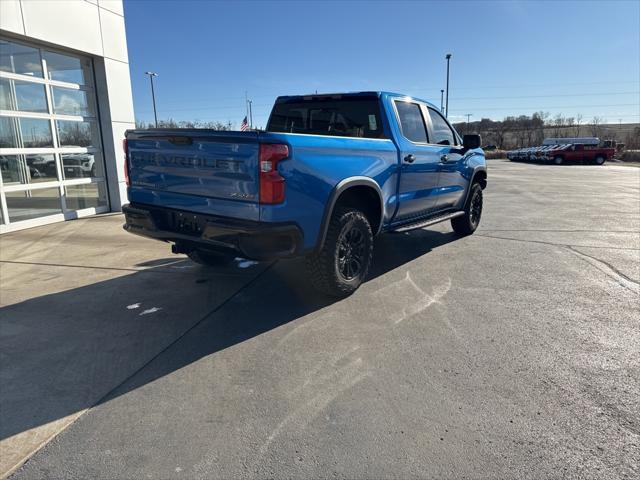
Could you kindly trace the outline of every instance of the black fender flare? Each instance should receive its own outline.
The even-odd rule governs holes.
[[[461,205],[465,206],[467,202],[469,194],[470,194],[471,190],[471,186],[473,185],[475,177],[476,177],[479,172],[484,172],[485,176],[487,174],[487,170],[485,166],[480,165],[475,168],[474,169],[468,184],[466,191],[464,203]],[[482,187],[483,189],[486,188],[486,184],[485,187]]]
[[[330,220],[336,203],[341,194],[353,187],[358,186],[368,186],[373,188],[377,193],[380,205],[381,218],[376,232],[373,232],[374,236],[380,232],[382,227],[384,216],[384,202],[381,188],[376,181],[369,177],[361,176],[353,176],[342,180],[332,189],[325,207],[321,223],[316,246],[314,251],[319,251],[323,246],[325,242]]]

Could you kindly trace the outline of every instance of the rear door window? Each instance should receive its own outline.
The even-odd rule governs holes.
[[[385,138],[380,110],[380,103],[377,97],[367,97],[347,96],[339,98],[331,96],[312,96],[307,98],[299,97],[289,100],[279,101],[274,107],[266,131],[275,132],[370,138]]]
[[[401,101],[396,101],[395,103],[403,136],[412,142],[423,143],[427,143],[428,139],[425,122],[419,104]]]
[[[432,108],[428,108],[431,120],[432,130],[432,141],[431,143],[443,145],[456,145],[456,137],[453,131],[443,116]]]

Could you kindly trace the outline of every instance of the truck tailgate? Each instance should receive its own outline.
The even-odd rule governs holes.
[[[258,219],[259,186],[258,159],[259,153],[258,132],[223,132],[201,129],[157,130],[136,130],[127,132],[130,186],[128,199],[132,202],[163,205],[168,207],[181,208],[209,214]]]

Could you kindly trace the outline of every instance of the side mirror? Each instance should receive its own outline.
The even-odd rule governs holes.
[[[480,148],[481,144],[481,136],[477,134],[465,134],[463,137],[463,147],[466,149],[475,149]]]

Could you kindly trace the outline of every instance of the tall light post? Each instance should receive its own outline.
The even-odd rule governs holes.
[[[248,100],[249,108],[249,121],[250,129],[253,129],[252,120],[252,100]]]
[[[156,74],[158,73],[148,71],[144,73],[149,76],[150,80],[152,97],[154,114],[155,124],[155,128],[158,128],[158,123],[155,98],[154,85],[153,77],[159,76]]]
[[[449,80],[450,64],[450,60],[452,56],[452,54],[448,53],[447,55],[446,53],[447,66],[446,87],[446,106],[445,117],[447,117],[448,119],[449,107]]]
[[[444,113],[444,89],[441,89],[441,100],[440,109],[441,113]]]

